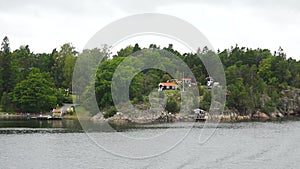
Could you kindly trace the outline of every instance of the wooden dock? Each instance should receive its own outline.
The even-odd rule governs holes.
[[[49,115],[41,115],[37,116],[31,117],[31,119],[38,120],[62,120],[62,117],[56,117]]]

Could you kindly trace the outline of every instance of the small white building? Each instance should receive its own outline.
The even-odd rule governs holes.
[[[178,89],[178,85],[174,83],[168,82],[163,82],[158,84],[159,88],[158,90],[160,91],[165,90],[177,90]]]
[[[184,83],[191,84],[192,82],[192,78],[183,78],[180,80]]]

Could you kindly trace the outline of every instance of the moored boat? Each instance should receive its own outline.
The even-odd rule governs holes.
[[[201,109],[195,109],[194,112],[194,116],[195,122],[206,121],[207,118],[206,117],[205,111]]]

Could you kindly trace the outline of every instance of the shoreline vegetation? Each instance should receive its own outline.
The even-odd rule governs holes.
[[[119,122],[126,121],[131,122],[192,121],[192,112],[186,110],[181,104],[183,96],[181,91],[185,91],[188,95],[184,101],[187,108],[192,110],[199,109],[209,112],[212,99],[212,88],[215,87],[226,92],[226,101],[225,105],[216,99],[217,104],[224,105],[224,115],[217,115],[207,114],[208,121],[242,121],[262,119],[267,120],[282,119],[292,117],[298,117],[300,113],[300,61],[287,57],[283,49],[279,47],[278,51],[271,52],[270,50],[261,48],[253,49],[236,45],[224,50],[215,52],[204,46],[200,47],[196,53],[180,53],[170,44],[166,47],[161,47],[155,44],[142,48],[137,44],[124,47],[112,55],[109,46],[105,45],[101,48],[89,49],[78,52],[71,43],[63,44],[60,49],[55,49],[50,53],[33,53],[27,44],[11,52],[9,40],[6,36],[1,43],[0,58],[0,112],[0,116],[18,116],[25,115],[18,112],[25,112],[33,115],[46,114],[55,108],[61,106],[65,103],[71,103],[75,99],[77,105],[81,105],[86,111],[84,117],[97,121],[106,121]],[[224,71],[226,82],[219,76],[218,72],[212,75],[208,73],[202,59],[206,59],[215,64],[217,59],[221,60]],[[122,88],[128,82],[129,93],[118,92],[118,99],[125,107],[122,111],[117,110],[112,95],[111,85],[118,85]],[[137,118],[126,117],[132,110],[125,105],[129,103],[139,110],[150,110],[148,116]],[[166,71],[155,69],[138,70],[137,66],[154,64],[158,67],[163,67],[167,65],[174,71],[172,75]],[[78,72],[74,68],[76,62],[82,60],[86,61],[78,69],[91,68],[86,72]],[[173,55],[179,58],[181,64],[170,64],[170,59]],[[88,67],[94,63],[98,63],[100,57],[104,58],[97,67]],[[123,70],[118,73],[116,68],[125,63]],[[73,73],[79,74],[74,85],[73,80]],[[189,72],[182,71],[185,64],[189,68]],[[97,70],[95,76],[89,76],[93,70]],[[113,76],[118,78],[120,82],[113,82]],[[97,106],[94,104],[92,96],[96,97]],[[160,106],[164,108],[159,111],[153,110]],[[182,108],[186,114],[178,113]],[[74,118],[74,116],[67,115],[66,118]],[[161,106],[163,101],[166,106]],[[92,79],[96,83],[90,83]],[[10,114],[5,112],[17,112]],[[139,56],[150,56],[145,58]],[[146,59],[152,57],[151,61]],[[152,109],[155,113],[151,113]]]

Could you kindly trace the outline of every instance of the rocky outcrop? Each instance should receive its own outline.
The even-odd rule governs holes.
[[[300,89],[291,87],[286,88],[288,89],[282,91],[281,93],[281,97],[279,101],[279,104],[282,106],[277,106],[276,108],[276,112],[280,112],[283,115],[292,115],[290,116],[296,115],[300,115]]]
[[[194,122],[195,120],[195,119],[194,115],[188,114],[189,113],[185,114],[179,113],[180,114],[175,114],[176,120],[176,121],[183,122]]]
[[[122,113],[118,112],[117,114],[110,118],[108,118],[108,122],[110,122],[118,124],[126,124],[132,122],[132,120],[128,118],[129,117],[123,115]]]
[[[173,122],[177,121],[177,119],[175,115],[173,114],[163,113],[153,122]]]
[[[270,115],[272,119],[282,118],[285,116],[283,114],[278,111],[274,111],[276,112],[271,113],[271,115]]]
[[[92,117],[91,116],[90,120],[95,122],[99,122],[104,121],[102,122],[107,121],[109,120],[105,118],[104,119],[103,113],[104,112],[100,112],[98,113]]]
[[[271,118],[265,113],[258,111],[252,115],[252,119],[265,120],[267,120]]]

